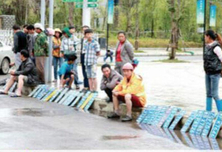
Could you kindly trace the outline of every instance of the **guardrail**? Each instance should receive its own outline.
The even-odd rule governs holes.
[[[0,41],[4,42],[6,45],[12,46],[13,44],[13,31],[11,30],[0,30]]]

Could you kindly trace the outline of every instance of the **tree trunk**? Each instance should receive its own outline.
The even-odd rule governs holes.
[[[175,19],[175,1],[173,0],[171,0],[171,27],[172,25],[171,30],[171,51],[169,59],[172,60],[174,60],[176,55],[176,41],[177,37],[176,39],[177,35],[177,25]]]
[[[74,3],[72,2],[70,3],[69,4],[69,16],[68,23],[69,21],[69,26],[73,26],[74,25],[73,21],[74,19],[73,15],[74,11]]]
[[[115,8],[114,22],[114,24],[117,30],[119,23],[119,9],[117,5]]]
[[[139,46],[138,38],[139,36],[139,0],[137,0],[136,7],[136,30],[135,34],[136,32],[135,43],[135,50],[138,50]]]

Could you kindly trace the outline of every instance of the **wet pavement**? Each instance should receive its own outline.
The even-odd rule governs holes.
[[[114,150],[118,149],[122,150],[135,149],[141,149],[146,150],[155,149],[159,150],[163,149],[174,150],[180,149],[188,150],[190,148],[181,144],[174,143],[167,139],[150,134],[139,128],[135,122],[131,123],[122,123],[118,120],[109,120],[103,117],[88,113],[81,112],[69,107],[53,103],[42,102],[31,98],[20,98],[14,99],[7,96],[0,96],[0,125],[1,123],[0,132],[0,149],[3,150],[53,150],[59,150],[66,149],[64,150],[93,149],[107,149]]]

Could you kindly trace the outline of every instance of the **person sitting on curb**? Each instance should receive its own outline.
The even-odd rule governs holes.
[[[119,106],[119,101],[122,101],[126,103],[127,109],[127,114],[120,120],[124,122],[127,121],[131,121],[132,119],[132,115],[131,117],[132,111],[132,107],[144,107],[146,103],[146,97],[145,88],[143,84],[143,80],[141,76],[137,75],[133,72],[133,68],[132,64],[128,63],[126,63],[122,68],[124,76],[123,80],[114,88],[113,93],[113,100],[114,108],[115,112],[111,114],[108,118],[118,118],[120,117]]]
[[[0,94],[4,94],[7,95],[9,90],[12,86],[15,83],[13,82],[18,82],[18,88],[15,94],[12,94],[11,97],[21,97],[22,93],[22,89],[24,85],[28,85],[35,86],[39,83],[39,79],[36,67],[35,66],[31,59],[30,57],[29,59],[29,53],[27,50],[23,50],[20,52],[21,54],[20,58],[22,62],[18,69],[16,71],[12,71],[10,72],[11,76],[9,80],[6,85],[5,90],[0,92]]]
[[[63,89],[64,85],[68,83],[69,85],[69,87],[70,89],[74,80],[74,76],[73,65],[77,57],[75,56],[77,55],[69,55],[71,56],[67,56],[67,61],[63,63],[60,69],[59,70],[60,84]]]
[[[123,78],[119,73],[114,70],[112,70],[109,64],[106,64],[102,65],[101,69],[103,73],[103,75],[100,87],[101,90],[104,90],[109,98],[107,101],[107,102],[111,102],[113,101],[112,96],[112,92],[114,88],[115,88],[117,84],[118,85]]]

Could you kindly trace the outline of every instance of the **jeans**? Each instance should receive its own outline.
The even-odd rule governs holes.
[[[105,63],[108,57],[109,58],[110,56],[110,62],[113,62],[113,57],[109,55],[105,55],[104,60]]]
[[[86,72],[86,68],[84,62],[85,54],[81,54],[81,58],[82,72],[83,76],[84,80],[83,79],[84,83],[84,87],[86,88],[89,88],[89,84]]]
[[[16,69],[18,69],[22,62],[20,58],[20,54],[21,56],[20,52],[17,52],[15,55],[15,63]]]
[[[209,98],[214,98],[215,101],[221,100],[220,99],[218,94],[219,90],[219,82],[221,75],[222,74],[214,74],[212,75],[206,74],[205,78],[206,90],[208,99]]]
[[[112,90],[107,88],[107,89],[104,90],[112,103],[113,100],[112,95]]]
[[[60,69],[61,67],[61,63],[62,65],[63,59],[60,57],[53,57],[53,61],[54,73],[54,79],[57,80],[58,76],[58,65]]]
[[[73,66],[74,74],[74,84],[77,85],[78,85],[79,81],[78,74],[78,63],[79,63],[76,59]]]

